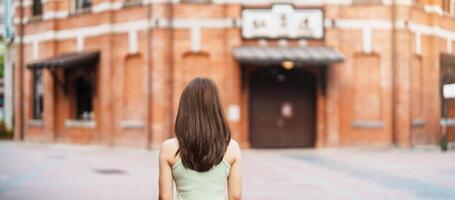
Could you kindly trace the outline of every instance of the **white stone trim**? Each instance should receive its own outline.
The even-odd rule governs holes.
[[[44,125],[44,121],[41,119],[29,119],[28,124],[29,127],[43,127]]]
[[[132,21],[115,24],[103,24],[78,28],[60,30],[58,31],[48,31],[26,35],[24,37],[24,43],[31,43],[35,41],[63,40],[68,39],[73,39],[81,36],[86,37],[97,36],[109,33],[125,33],[129,32],[133,28],[138,31],[145,30],[148,28],[153,28],[155,27],[154,23],[149,23],[148,20],[139,20],[137,21]],[[232,24],[226,23],[232,20],[218,19],[183,19],[179,20],[175,20],[174,24],[173,24],[175,28],[191,28],[195,27],[216,29],[221,28],[231,27]],[[167,20],[160,19],[156,19],[159,27],[164,24],[168,24]],[[222,22],[221,24],[218,22]]]
[[[166,3],[169,1],[167,0],[142,0],[142,4],[145,5],[155,3]]]
[[[455,31],[452,31],[440,28],[439,26],[433,26],[412,22],[408,22],[407,24],[402,21],[397,21],[395,26],[399,29],[408,29],[412,32],[415,33],[419,32],[420,34],[425,35],[436,36],[444,39],[448,39],[455,40]],[[335,28],[348,29],[361,29],[365,28],[378,29],[392,29],[392,22],[385,20],[374,20],[352,19],[337,19],[335,24]]]
[[[399,20],[395,21],[395,27],[398,29],[406,29],[407,27],[407,22],[404,20]]]
[[[324,21],[324,27],[327,28],[333,28],[333,25],[332,27],[333,23],[333,20],[328,18],[325,18]]]
[[[408,26],[410,31],[411,30],[413,32],[420,32],[421,34],[428,35],[432,35],[437,36],[444,39],[448,39],[455,40],[455,31],[451,31],[443,29],[438,26],[431,26],[422,24],[418,24],[410,21]]]
[[[197,26],[193,26],[191,29],[191,48],[192,52],[199,52],[201,49],[202,44],[201,41],[201,28]]]
[[[353,0],[250,0],[246,1],[242,0],[212,0],[212,3],[217,4],[236,4],[249,5],[260,4],[287,3],[297,5],[305,5],[309,6],[314,5],[351,5]],[[122,9],[124,2],[122,1],[117,1],[115,2],[103,2],[92,6],[91,12],[96,13],[102,12]],[[65,10],[66,11],[45,11],[43,19],[45,20],[65,18],[69,12]],[[423,8],[426,13],[435,13],[442,16],[443,12],[441,6],[437,5],[433,5],[425,4]],[[181,2],[178,0],[142,0],[143,5],[153,4],[158,3],[164,3],[171,2],[176,4]],[[395,0],[397,5],[408,6],[412,6],[415,2],[412,0]],[[383,0],[382,4],[390,7],[392,0]],[[31,6],[34,2],[31,0],[25,0],[25,6]],[[43,0],[43,3],[52,1],[50,0]],[[235,22],[241,26],[241,19],[239,23]],[[24,20],[25,24],[29,20]],[[52,12],[49,15],[48,12]]]
[[[447,41],[447,51],[448,53],[452,53],[453,49],[453,41],[454,40],[450,39],[445,40]]]
[[[434,13],[440,15],[444,14],[443,13],[443,10],[441,6],[439,5],[435,5],[425,4],[424,7],[423,6],[425,12],[430,13]]]
[[[455,126],[455,118],[441,118],[440,121],[440,125],[443,126],[452,127],[450,126]]]
[[[120,127],[124,129],[141,129],[145,127],[145,123],[143,121],[139,120],[121,120],[120,123]]]
[[[138,31],[136,30],[132,30],[128,32],[128,46],[129,52],[130,54],[134,54],[138,52]]]
[[[149,23],[149,20],[140,20],[136,21],[132,21],[115,24],[110,25],[112,26],[111,32],[120,33],[128,32],[133,29],[137,31],[147,30],[147,28],[154,28],[154,24],[153,23]],[[111,30],[103,30],[108,32]]]
[[[159,18],[155,19],[156,23],[156,27],[163,28],[170,26],[168,25],[170,24],[168,19],[164,18]]]
[[[413,5],[415,3],[414,0],[395,0],[395,3],[396,5],[409,6]],[[388,6],[392,5],[392,1],[394,0],[382,0],[382,2],[384,5],[388,5]]]
[[[448,39],[455,40],[455,31],[451,31],[443,29],[438,26],[436,26],[434,27],[435,31],[434,29],[434,34],[442,38],[446,38]]]
[[[391,29],[392,27],[392,22],[388,20],[375,20],[355,19],[338,19],[336,20],[335,21],[335,28],[350,29],[362,29],[366,28],[375,29]]]
[[[427,25],[414,23],[415,22],[409,22],[408,25],[409,30],[411,30],[413,32],[418,32],[425,35],[430,35],[434,34],[434,27],[432,27]]]
[[[56,31],[51,31],[54,33],[54,37],[59,40],[74,38],[80,36],[96,36],[104,34],[108,32],[112,29],[110,24],[101,24],[95,26],[85,27],[73,29],[67,29]]]
[[[23,0],[23,4],[22,7],[28,7],[33,5],[33,0]],[[20,4],[20,0],[13,0],[13,8],[19,8]],[[43,4],[54,1],[56,0],[41,0],[41,3]]]
[[[230,4],[253,5],[258,5],[278,3],[284,3],[298,5],[312,6],[335,5],[352,5],[354,0],[246,0],[212,0],[212,4]],[[92,12],[95,13],[113,10],[120,10],[123,6],[124,2],[120,1],[115,2],[103,2],[92,6]],[[425,4],[422,9],[427,13],[435,13],[441,16],[444,12],[440,5]],[[142,0],[142,5],[165,3],[171,2],[174,4],[182,3],[180,0]],[[411,6],[415,4],[414,0],[395,0],[396,5],[407,6]],[[28,7],[32,6],[33,2],[32,0],[23,0],[23,7]],[[382,4],[386,6],[392,5],[392,0],[382,0]],[[13,1],[13,7],[15,8],[19,7],[19,1]],[[50,2],[53,0],[42,0],[42,3]],[[53,18],[44,18],[47,19],[55,19]]]
[[[92,11],[93,13],[106,12],[104,11],[118,10],[122,8],[123,4],[123,2],[121,1],[118,1],[114,2],[104,2],[97,4],[96,4],[92,6]]]
[[[212,0],[212,3],[217,4],[233,4],[252,5],[263,4],[282,3],[286,3],[302,5],[352,5],[352,0]],[[111,5],[114,4],[121,3],[120,8],[123,2],[104,2],[99,4],[99,8],[96,10],[106,10],[110,8],[117,8],[118,5]],[[175,4],[182,2],[179,0],[142,0],[142,4],[166,3],[171,2]],[[30,6],[33,4],[33,0],[24,0],[23,7]],[[405,2],[400,4],[406,5],[411,0],[397,0],[398,3]],[[14,7],[19,7],[19,1],[14,1]],[[42,3],[50,2],[50,0],[42,0]],[[391,0],[384,0],[385,3]],[[98,5],[94,5],[94,7],[96,6]]]
[[[22,5],[22,7],[25,7],[32,6],[33,2],[32,0],[23,0]],[[14,8],[18,8],[20,5],[20,0],[14,0],[13,5]]]
[[[425,125],[425,120],[423,119],[413,119],[412,122],[412,127],[415,128],[420,127],[424,127]]]
[[[61,10],[63,11],[47,11],[43,13],[43,19],[46,20],[57,19],[61,19],[66,18],[69,14],[69,12],[65,10]]]
[[[35,40],[34,42],[33,40],[32,47],[32,58],[33,60],[37,60],[39,57],[39,41]]]
[[[80,36],[88,37],[89,36],[96,36],[111,33],[128,33],[133,28],[138,31],[146,30],[148,28],[159,28],[166,27],[171,24],[166,19],[158,18],[159,19],[147,20],[142,20],[132,21],[115,24],[103,24],[92,26],[54,31],[48,31],[26,35],[24,38],[24,43],[31,43],[34,41],[40,41],[74,39]],[[212,29],[225,28],[230,28],[235,27],[232,18],[226,18],[224,19],[175,19],[173,24],[174,28],[185,29],[196,27]],[[384,29],[388,30],[392,28],[392,23],[387,20],[375,20],[353,19],[339,19],[335,21],[335,26],[332,28],[347,29],[352,29],[363,30],[366,28],[373,29]],[[451,31],[443,29],[438,26],[432,26],[410,22],[407,23],[408,25],[402,21],[397,21],[396,25],[398,29],[408,29],[414,33],[418,32],[423,35],[436,36],[445,39],[455,40],[455,31]]]
[[[358,128],[373,129],[377,129],[384,128],[384,122],[381,120],[353,120],[351,123],[351,127],[354,128]]]
[[[85,37],[96,36],[106,34],[111,32],[116,33],[125,33],[130,31],[133,26],[137,31],[141,30],[145,30],[148,24],[146,19],[139,21],[134,21],[116,24],[110,25],[112,24],[103,24],[92,26],[78,28],[61,30],[57,31],[48,31],[26,35],[24,37],[24,43],[31,43],[35,41],[47,41],[56,39],[57,40],[73,39],[81,36]]]
[[[243,21],[241,17],[239,18],[234,18],[233,21],[235,23],[234,27],[241,28],[242,27],[242,23]]]
[[[16,25],[20,24],[20,18],[18,17],[14,17],[13,19],[13,23]],[[24,17],[23,20],[23,24],[28,23],[29,19],[28,17]]]
[[[233,27],[233,18],[220,18],[218,19],[175,19],[171,25],[175,28],[191,28],[197,26],[197,27],[210,28],[216,29],[217,28],[222,28]]]
[[[65,126],[65,128],[95,128],[96,126],[96,122],[93,120],[75,120],[67,119],[64,124]]]
[[[83,51],[84,49],[84,41],[85,43],[84,38],[84,36],[78,36],[76,40],[76,43],[77,51]]]
[[[34,42],[35,41],[47,41],[55,39],[55,32],[53,31],[46,31],[44,32],[36,33],[25,35],[23,38],[23,43],[25,43],[29,44]],[[17,43],[19,42],[19,39],[14,41]]]
[[[420,32],[416,32],[415,35],[415,52],[417,55],[421,55],[422,53],[421,37],[421,36]]]
[[[307,6],[316,5],[351,5],[353,2],[353,0],[212,0],[212,4],[231,4],[254,5],[258,5],[278,3],[285,3],[301,5],[309,5]],[[180,2],[180,0],[142,0],[143,5],[158,3],[166,3],[171,2],[175,4]],[[404,6],[409,6],[413,5],[414,1],[412,0],[395,0],[396,4]],[[103,2],[104,5],[100,6],[100,9],[106,9],[113,7],[106,4],[113,4],[110,2]],[[33,5],[33,0],[24,0],[23,5],[24,7]],[[382,4],[388,6],[392,5],[392,0],[382,0]],[[437,10],[436,5],[427,5],[429,6],[428,10],[431,12],[433,10]],[[19,0],[15,0],[13,5],[15,7],[19,7]],[[42,0],[42,3],[50,2],[50,0]],[[114,2],[115,5],[118,2]]]
[[[237,4],[248,5],[263,4],[282,3],[286,3],[304,5],[348,5],[352,4],[352,0],[212,0],[212,3],[219,4]]]
[[[362,31],[362,48],[364,53],[368,54],[372,52],[373,51],[372,30],[371,28],[363,28]]]

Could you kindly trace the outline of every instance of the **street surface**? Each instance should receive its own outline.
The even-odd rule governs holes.
[[[336,149],[256,150],[243,150],[244,167],[244,200],[250,200],[355,199],[455,199],[455,151],[442,153],[436,149],[361,148]],[[140,149],[96,146],[84,146],[59,144],[21,143],[1,141],[0,146],[0,200],[34,199],[76,200],[83,199],[131,199],[135,200],[150,199],[157,199],[157,181],[158,173],[157,162],[158,152]]]

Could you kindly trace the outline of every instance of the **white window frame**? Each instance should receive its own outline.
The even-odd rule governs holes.
[[[70,13],[80,13],[88,11],[90,11],[93,5],[93,0],[89,0],[91,1],[91,3],[90,7],[84,8],[82,6],[83,0],[70,0]],[[80,4],[78,8],[78,3]]]

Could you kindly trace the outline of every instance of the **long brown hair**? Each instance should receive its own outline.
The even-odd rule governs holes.
[[[204,172],[209,170],[214,166],[218,164],[222,161],[224,154],[231,139],[231,135],[220,101],[217,87],[213,81],[207,78],[196,77],[186,87],[181,94],[178,111],[175,124],[175,132],[179,145],[179,149],[176,154],[180,154],[181,159],[184,167],[200,172]]]

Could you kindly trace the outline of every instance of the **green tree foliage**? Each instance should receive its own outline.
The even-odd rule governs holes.
[[[0,78],[3,78],[4,76],[4,56],[2,53],[0,56]]]

